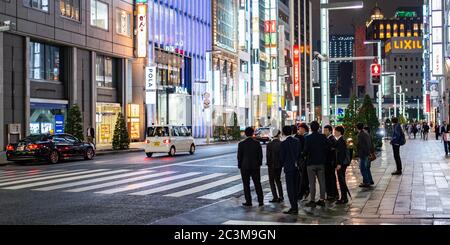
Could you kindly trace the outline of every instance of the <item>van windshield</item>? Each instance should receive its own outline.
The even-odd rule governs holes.
[[[169,131],[168,127],[148,127],[147,132],[147,137],[154,137],[156,136],[161,137],[165,137],[169,136]]]

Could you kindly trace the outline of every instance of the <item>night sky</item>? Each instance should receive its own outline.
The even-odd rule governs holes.
[[[365,24],[365,22],[370,16],[373,9],[377,2],[379,7],[380,7],[385,17],[392,18],[397,8],[405,6],[419,6],[423,5],[423,0],[363,0],[364,4],[364,8],[362,9],[342,10],[330,11],[330,34],[353,34],[353,28],[352,24],[358,25]],[[313,6],[313,40],[320,40],[320,0],[312,0]],[[342,2],[355,1],[353,0],[329,0],[330,3],[337,2]]]

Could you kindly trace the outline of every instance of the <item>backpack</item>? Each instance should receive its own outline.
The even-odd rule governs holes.
[[[400,137],[399,142],[401,146],[406,144],[406,140],[405,135],[402,129],[401,128],[400,126]]]

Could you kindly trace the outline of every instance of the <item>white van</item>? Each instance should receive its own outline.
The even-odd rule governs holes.
[[[174,156],[176,152],[188,152],[192,155],[195,151],[195,146],[194,139],[189,128],[185,126],[152,126],[147,128],[146,137],[144,147],[147,157],[151,157],[155,153],[167,153],[171,156]]]

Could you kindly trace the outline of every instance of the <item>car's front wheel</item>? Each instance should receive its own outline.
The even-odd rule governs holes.
[[[49,161],[51,164],[55,164],[59,162],[59,153],[55,150],[51,152],[49,156]]]
[[[169,156],[173,157],[175,155],[176,151],[175,147],[173,145],[170,149],[169,154],[168,152]]]
[[[150,158],[151,156],[152,158],[153,153],[149,152],[145,154],[147,155],[146,156]]]
[[[195,152],[195,146],[193,143],[190,147],[189,153],[191,154],[189,155],[193,155]]]
[[[85,152],[84,159],[87,160],[92,160],[95,154],[92,148],[89,147]]]

